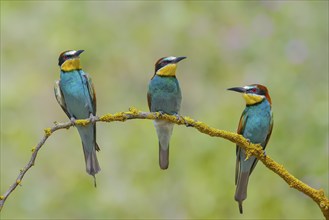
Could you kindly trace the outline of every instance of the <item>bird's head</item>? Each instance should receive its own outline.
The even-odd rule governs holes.
[[[74,70],[81,69],[80,63],[80,59],[79,55],[85,50],[76,50],[78,51],[73,50],[69,50],[61,53],[58,60],[58,64],[63,72],[64,70],[65,72]]]
[[[165,57],[161,58],[156,62],[155,67],[155,74],[161,76],[175,76],[176,73],[177,63],[182,60],[186,58],[187,57],[180,57],[168,56],[170,57]]]
[[[250,85],[242,87],[237,87],[229,88],[228,90],[234,91],[242,93],[247,105],[253,105],[259,103],[265,99],[271,104],[271,99],[269,95],[268,90],[265,86],[258,84],[254,84]]]

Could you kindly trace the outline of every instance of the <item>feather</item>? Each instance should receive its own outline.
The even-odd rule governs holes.
[[[60,80],[56,80],[58,81],[55,81],[54,90],[55,96],[58,103],[61,107],[65,113],[68,116],[69,120],[72,116],[69,113],[67,109],[66,103],[65,102],[64,97],[60,88]]]

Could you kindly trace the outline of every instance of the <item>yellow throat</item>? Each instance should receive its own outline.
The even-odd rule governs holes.
[[[175,76],[177,65],[173,63],[174,64],[169,64],[163,67],[156,72],[157,75],[162,76]]]
[[[262,101],[265,97],[263,96],[252,94],[248,94],[245,93],[244,92],[243,97],[246,101],[247,106],[248,105],[251,105],[256,104]]]
[[[75,59],[70,59],[65,61],[61,66],[61,70],[67,72],[75,70],[82,69],[80,65],[80,59],[78,58],[73,58]]]

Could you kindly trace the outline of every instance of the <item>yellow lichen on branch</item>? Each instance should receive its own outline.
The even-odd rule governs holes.
[[[200,132],[210,136],[223,138],[237,144],[245,150],[247,157],[254,156],[258,158],[264,165],[278,175],[291,187],[301,192],[310,197],[313,201],[317,203],[323,214],[326,219],[329,219],[329,201],[322,189],[317,190],[309,186],[298,179],[291,174],[280,164],[271,159],[262,149],[260,145],[251,143],[241,135],[231,132],[217,129],[209,126],[201,121],[197,121],[187,116],[169,115],[158,112],[142,112],[132,106],[127,112],[121,112],[113,114],[106,114],[93,121],[89,119],[76,120],[74,124],[84,126],[90,123],[103,122],[115,122],[113,121],[123,122],[127,120],[136,119],[165,120],[180,125],[184,125],[188,127],[193,127]],[[6,199],[21,181],[25,174],[33,164],[39,149],[43,146],[47,138],[57,130],[71,127],[74,123],[69,122],[65,123],[57,123],[51,128],[46,128],[44,137],[33,150],[32,156],[29,162],[19,175],[17,180],[2,197],[0,195],[0,210],[1,210]]]
[[[85,126],[90,123],[89,120],[85,119],[77,119],[79,120],[75,120],[74,124],[77,125]]]
[[[46,135],[46,136],[50,136],[52,133],[51,128],[48,128],[44,129],[44,131]]]
[[[156,120],[154,119],[166,120],[179,125],[185,125],[189,127],[194,127],[202,133],[215,137],[220,137],[228,140],[232,142],[237,144],[244,149],[245,149],[247,157],[254,156],[258,158],[264,165],[274,172],[280,176],[287,182],[289,186],[298,190],[305,194],[311,198],[318,204],[326,219],[329,219],[329,213],[328,209],[329,205],[329,200],[324,195],[323,191],[314,189],[309,186],[296,178],[292,175],[281,165],[274,161],[268,156],[264,152],[259,144],[252,144],[241,135],[235,133],[217,129],[209,127],[208,125],[200,121],[197,121],[189,117],[176,116],[158,113],[149,113],[141,112],[134,108],[130,108],[128,112],[124,112],[120,113],[120,117],[116,114],[108,114],[100,118],[101,121],[109,122],[118,121],[124,121],[130,119],[147,119]]]

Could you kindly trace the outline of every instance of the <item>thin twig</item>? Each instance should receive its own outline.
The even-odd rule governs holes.
[[[74,125],[70,122],[66,122],[68,123],[63,123],[57,124],[54,126],[50,128],[44,129],[44,134],[42,138],[37,145],[37,146],[32,148],[32,154],[30,159],[26,166],[22,169],[21,169],[19,174],[16,180],[2,196],[0,196],[0,211],[1,211],[6,200],[9,196],[16,188],[21,182],[24,176],[29,169],[34,165],[38,152],[52,133],[60,129],[68,128]]]
[[[315,202],[317,203],[323,214],[326,219],[329,219],[329,201],[322,189],[316,190],[298,179],[288,172],[284,167],[273,160],[267,155],[266,156],[260,145],[251,143],[241,135],[235,133],[213,128],[204,123],[185,116],[178,117],[173,115],[161,114],[157,112],[142,112],[134,108],[130,108],[128,112],[121,112],[113,114],[106,114],[96,119],[95,122],[103,122],[124,121],[134,119],[165,120],[180,125],[184,125],[188,127],[193,127],[202,133],[215,137],[220,137],[239,145],[241,147],[246,150],[247,157],[254,156],[258,158],[264,165],[282,178],[290,187],[294,188],[308,196]],[[74,125],[70,122],[59,123],[52,127],[44,130],[45,134],[44,135],[36,147],[32,149],[33,151],[31,158],[27,165],[20,172],[14,183],[9,188],[5,194],[0,197],[0,212],[6,200],[15,189],[21,182],[26,172],[34,165],[38,152],[44,144],[50,135],[52,135],[55,131],[66,128],[66,129]],[[90,119],[84,119],[82,120],[76,120],[75,125],[86,125],[90,123]]]

